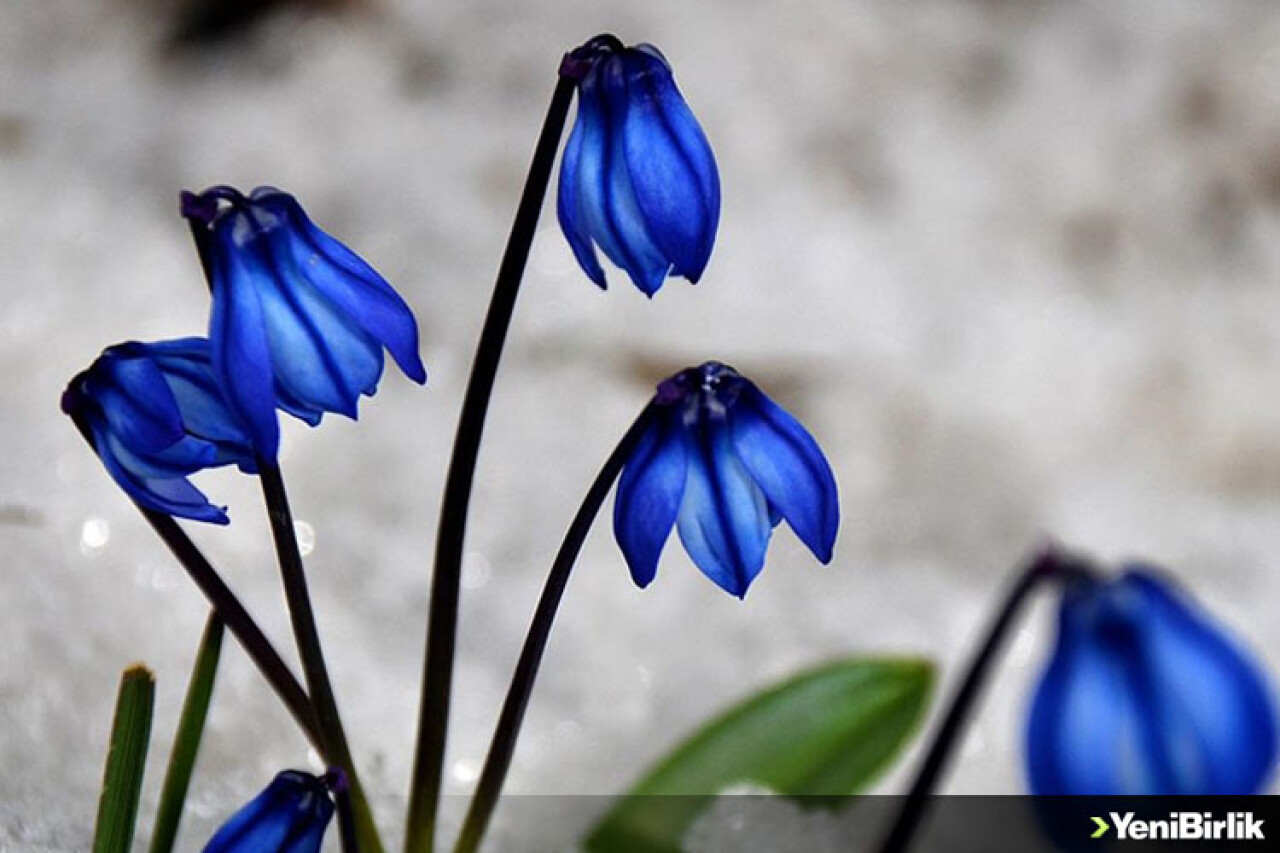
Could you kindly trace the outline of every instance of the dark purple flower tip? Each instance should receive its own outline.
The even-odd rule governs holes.
[[[197,221],[207,225],[212,223],[217,214],[219,205],[217,199],[211,195],[205,194],[196,194],[190,191],[182,190],[180,194],[180,214],[185,218]]]
[[[559,72],[560,76],[579,82],[587,75],[600,57],[625,50],[625,46],[615,35],[605,33],[594,37],[580,46],[565,54]]]
[[[1050,795],[1237,795],[1260,793],[1276,769],[1278,736],[1275,702],[1263,668],[1217,622],[1163,573],[1141,566],[1132,566],[1114,578],[1081,576],[1064,591],[1060,605],[1058,637],[1050,661],[1036,687],[1026,733],[1026,765],[1032,793]]]
[[[710,145],[675,84],[669,63],[655,47],[643,44],[625,48],[614,36],[600,36],[567,55],[561,74],[578,82],[578,113],[565,149],[560,172],[557,214],[563,232],[583,272],[599,287],[606,287],[606,276],[595,251],[598,247],[615,265],[622,268],[643,293],[652,297],[670,275],[698,282],[709,260],[719,221],[720,191],[718,171]]]
[[[196,238],[209,279],[213,300],[209,333],[214,367],[229,405],[247,425],[257,453],[272,460],[278,453],[277,407],[315,426],[328,411],[356,418],[359,397],[375,394],[382,372],[384,347],[408,377],[421,385],[427,377],[418,352],[418,325],[407,304],[376,271],[344,245],[317,227],[293,197],[274,188],[258,187],[247,197],[232,187],[219,186],[184,201],[184,215],[190,211],[208,230],[197,229]]]
[[[644,587],[654,579],[660,553],[673,526],[677,528],[687,552],[701,571],[728,593],[742,598],[762,567],[773,528],[783,519],[822,562],[830,561],[839,522],[838,498],[834,476],[817,443],[799,422],[766,397],[752,382],[724,363],[711,362],[681,371],[660,383],[655,396],[656,416],[627,461],[619,480],[614,517],[615,535],[637,585]]]
[[[348,776],[345,771],[340,768],[335,766],[328,769],[320,778],[328,790],[335,794],[346,792],[349,790],[349,781]]]
[[[246,430],[237,416],[228,408],[212,372],[207,341],[198,337],[151,343],[126,342],[109,348],[86,370],[74,377],[62,396],[62,407],[87,433],[109,473],[131,498],[146,508],[174,516],[222,524],[228,523],[224,508],[212,505],[186,478],[206,468],[235,464],[247,472],[256,472],[256,463]]]

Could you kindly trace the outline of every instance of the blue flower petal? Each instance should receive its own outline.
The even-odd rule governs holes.
[[[90,378],[88,391],[112,425],[112,430],[131,446],[159,451],[179,440],[184,434],[182,416],[162,373],[156,364],[141,354],[137,344],[131,342],[108,349],[97,362]]]
[[[771,530],[768,506],[765,497],[733,450],[727,426],[721,419],[708,418],[689,430],[686,438],[688,459],[686,487],[677,524],[682,543],[699,569],[724,590],[741,599],[762,568]]]
[[[1141,624],[1145,665],[1163,715],[1148,722],[1162,737],[1164,755],[1168,756],[1169,774],[1160,793],[1251,794],[1261,789],[1277,759],[1277,719],[1259,667],[1222,632],[1149,572],[1138,568],[1117,581],[1118,594],[1130,592],[1140,599],[1145,617]]]
[[[184,477],[203,469],[216,466],[218,453],[214,445],[191,436],[185,436],[170,446],[159,451],[146,449],[139,451],[129,447],[121,437],[113,431],[107,429],[102,436],[101,449],[108,452],[124,466],[141,478],[165,478]]]
[[[615,537],[625,557],[634,582],[642,589],[654,579],[660,554],[678,515],[685,489],[687,464],[685,443],[674,420],[678,413],[659,412],[655,421],[644,434],[629,459],[619,480],[614,511],[614,527]]]
[[[152,343],[148,345],[148,354],[162,372],[182,415],[182,425],[187,433],[209,442],[217,447],[219,464],[235,462],[251,473],[255,470],[252,448],[248,443],[244,426],[227,407],[212,367],[209,343],[207,339],[194,337]]]
[[[564,151],[561,170],[558,183],[557,215],[560,226],[579,265],[589,278],[603,290],[607,287],[606,278],[595,252],[582,210],[578,187],[579,174],[582,168],[584,137],[588,134],[583,125],[594,119],[582,113],[584,107],[579,106],[580,114],[572,129]]]
[[[281,400],[297,400],[304,409],[318,414],[329,410],[356,419],[359,396],[374,394],[383,366],[382,346],[360,328],[352,324],[306,280],[300,277],[284,281],[272,276],[271,287],[264,284],[259,291],[266,334],[274,371],[276,388]]]
[[[107,471],[121,488],[140,505],[159,513],[200,521],[224,525],[229,523],[225,509],[212,505],[203,494],[184,478],[171,475],[160,477],[150,477],[137,473],[118,457],[110,435],[101,425],[93,425],[94,444]]]
[[[579,176],[579,197],[587,226],[606,256],[625,271],[636,285],[647,295],[652,296],[664,283],[670,264],[649,238],[643,217],[636,202],[627,165],[621,132],[628,105],[622,62],[617,56],[603,62],[583,83],[580,90],[579,109],[595,119],[584,124],[583,154]]]
[[[773,507],[822,563],[829,563],[839,524],[838,497],[834,475],[818,444],[799,422],[765,395],[753,384],[746,382],[730,415],[733,447],[742,463]]]
[[[1094,637],[1086,614],[1065,603],[1060,614],[1059,637],[1053,660],[1035,692],[1027,734],[1028,773],[1031,792],[1038,795],[1154,793],[1155,781],[1147,759],[1149,751],[1143,731],[1146,725],[1138,695],[1133,691],[1123,660]]]
[[[252,195],[253,201],[283,218],[287,224],[285,228],[275,228],[265,231],[278,258],[288,255],[299,279],[304,279],[336,307],[338,315],[357,324],[366,334],[388,350],[404,374],[419,384],[426,382],[426,372],[420,357],[417,324],[410,308],[395,290],[371,267],[350,249],[315,225],[292,196],[270,188],[258,188]]]
[[[261,794],[247,804],[224,824],[204,848],[204,853],[318,853],[325,831],[333,813],[333,805],[321,781],[316,777],[297,771],[286,771],[279,774]]]
[[[624,54],[621,60],[628,66],[625,76],[630,107],[623,118],[622,133],[624,153],[636,201],[646,223],[648,236],[674,267],[673,273],[697,283],[709,260],[719,219],[720,191],[717,165],[704,133],[674,83],[669,65],[655,47],[640,45]]]
[[[259,291],[272,286],[271,273],[256,254],[243,251],[234,246],[229,231],[211,241],[216,256],[215,273],[211,278],[212,300],[209,337],[213,367],[228,403],[245,424],[257,452],[266,459],[274,459],[278,455],[279,439],[272,355],[266,332],[266,319]]]
[[[1027,768],[1033,794],[1147,795],[1199,795],[1254,794],[1263,789],[1277,756],[1276,715],[1262,672],[1205,615],[1156,576],[1139,567],[1115,581],[1082,581],[1063,595],[1059,636],[1051,664],[1038,686],[1027,728]]]

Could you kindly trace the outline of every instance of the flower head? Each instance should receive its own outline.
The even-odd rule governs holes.
[[[1262,671],[1204,611],[1162,577],[1143,567],[1133,567],[1116,579],[1085,578],[1068,586],[1061,604],[1057,645],[1035,693],[1026,736],[1026,758],[1031,790],[1036,794],[1132,795],[1205,795],[1258,793],[1274,767],[1277,753],[1276,713]]]
[[[62,409],[86,429],[99,456],[116,483],[139,504],[154,511],[195,520],[227,524],[225,509],[213,505],[186,478],[202,469],[235,463],[248,474],[257,471],[253,450],[243,422],[226,405],[213,375],[208,341],[199,337],[152,343],[127,342],[107,348],[91,366],[71,380],[62,398]]]
[[[559,182],[558,220],[583,271],[602,289],[607,283],[592,244],[598,245],[614,264],[624,269],[645,295],[653,296],[669,274],[697,283],[709,260],[715,238],[720,208],[719,174],[710,145],[673,81],[671,67],[657,48],[647,44],[625,47],[613,36],[600,36],[567,55],[561,74],[578,81],[578,114],[564,153]]]
[[[653,418],[626,463],[619,480],[614,517],[615,534],[636,584],[643,588],[653,580],[661,551],[672,527],[676,526],[685,548],[701,572],[726,591],[741,598],[762,568],[772,529],[783,519],[821,562],[829,563],[839,522],[837,491],[833,474],[817,443],[797,420],[770,400],[750,381],[722,363],[711,362],[685,370],[660,383],[653,404]]]
[[[230,405],[246,423],[258,453],[274,460],[279,440],[276,406],[314,426],[326,411],[356,418],[359,395],[372,395],[382,374],[384,346],[408,378],[422,384],[427,377],[418,354],[417,324],[405,301],[360,257],[314,225],[292,195],[261,186],[247,197],[231,187],[219,186],[198,194],[182,194],[182,211],[192,226],[211,287],[213,304],[209,332],[214,370]]]
[[[204,848],[204,853],[318,853],[334,810],[330,794],[336,775],[318,777],[306,772],[290,770],[279,773],[259,795],[243,807],[224,824]]]

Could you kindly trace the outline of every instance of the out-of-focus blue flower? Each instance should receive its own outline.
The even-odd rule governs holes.
[[[335,806],[330,797],[328,780],[305,772],[289,770],[279,773],[263,791],[228,820],[204,848],[204,853],[318,853]]]
[[[681,276],[696,284],[708,262],[716,235],[720,205],[719,175],[710,145],[675,84],[669,63],[654,46],[643,44],[627,48],[612,36],[599,36],[568,55],[561,73],[578,81],[578,114],[564,152],[559,182],[558,220],[583,271],[602,289],[607,282],[592,245],[598,245],[614,264],[624,269],[646,296],[656,293],[668,275]]]
[[[643,588],[654,579],[659,555],[674,524],[685,548],[700,571],[726,591],[741,598],[761,570],[772,529],[783,519],[821,562],[829,563],[840,519],[835,478],[817,443],[801,424],[731,367],[712,361],[699,367],[686,369],[659,384],[653,404],[653,419],[626,463],[619,480],[614,513],[614,531],[636,584]]]
[[[418,353],[418,333],[415,319],[404,300],[361,258],[313,224],[292,195],[262,186],[247,197],[231,187],[218,186],[199,194],[182,193],[182,214],[190,220],[213,295],[209,334],[214,368],[229,403],[247,424],[258,453],[273,460],[278,452],[279,429],[275,411],[277,406],[315,426],[326,411],[357,418],[358,397],[375,393],[382,372],[384,346],[408,378],[422,384],[427,377]]]
[[[214,506],[186,478],[202,469],[235,463],[248,474],[257,472],[254,453],[244,425],[224,401],[211,367],[209,342],[201,337],[150,343],[128,342],[107,348],[91,366],[71,380],[62,398],[62,409],[88,428],[94,447],[113,479],[140,505],[165,514],[221,524],[229,523],[224,508]]]
[[[1061,604],[1057,645],[1034,696],[1026,738],[1026,761],[1032,793],[1048,795],[1218,795],[1259,793],[1274,768],[1277,754],[1277,726],[1274,706],[1261,668],[1206,613],[1167,580],[1145,568],[1136,565],[1116,579],[1085,578],[1067,587]]]

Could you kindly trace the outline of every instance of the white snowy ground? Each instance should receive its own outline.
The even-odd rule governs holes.
[[[1280,148],[1280,8],[1267,2],[893,3],[392,2],[346,19],[277,18],[237,47],[182,58],[161,55],[161,3],[11,0],[0,19],[0,379],[4,395],[0,465],[0,849],[67,851],[86,848],[118,671],[139,658],[158,672],[158,706],[142,827],[147,828],[205,605],[56,409],[61,386],[110,342],[201,333],[207,296],[176,203],[179,188],[270,183],[296,192],[316,219],[379,266],[418,311],[431,382],[422,390],[390,371],[357,425],[332,417],[317,431],[289,423],[283,460],[297,514],[315,532],[309,572],[345,716],[384,825],[399,824],[411,754],[434,518],[457,407],[494,272],[560,53],[601,30],[662,45],[718,153],[725,199],[719,242],[702,286],[673,281],[650,303],[616,274],[607,294],[586,282],[545,214],[492,409],[473,508],[448,779],[451,794],[469,791],[546,565],[590,477],[659,377],[712,356],[735,364],[803,418],[827,449],[839,478],[845,518],[834,564],[821,569],[784,529],[745,604],[701,578],[674,541],[650,590],[634,589],[605,524],[591,537],[561,613],[509,782],[512,793],[617,793],[689,729],[728,702],[803,666],[846,653],[914,653],[937,658],[950,682],[1012,565],[1047,532],[1108,560],[1143,556],[1177,572],[1277,670],[1280,663]],[[229,641],[181,844],[196,851],[220,819],[283,766],[307,765],[307,747],[239,650]],[[1018,748],[1028,686],[1045,649],[1052,614],[1042,605],[1016,642],[946,790],[972,793],[1022,790]],[[221,471],[200,480],[235,523],[195,533],[283,649],[290,640],[253,481]],[[568,849],[591,814],[522,825],[500,810],[492,850]],[[711,849],[733,849],[741,821],[699,830]],[[745,824],[758,849],[781,849],[766,819]],[[825,822],[784,830],[818,850]],[[901,770],[879,789],[900,790]]]

